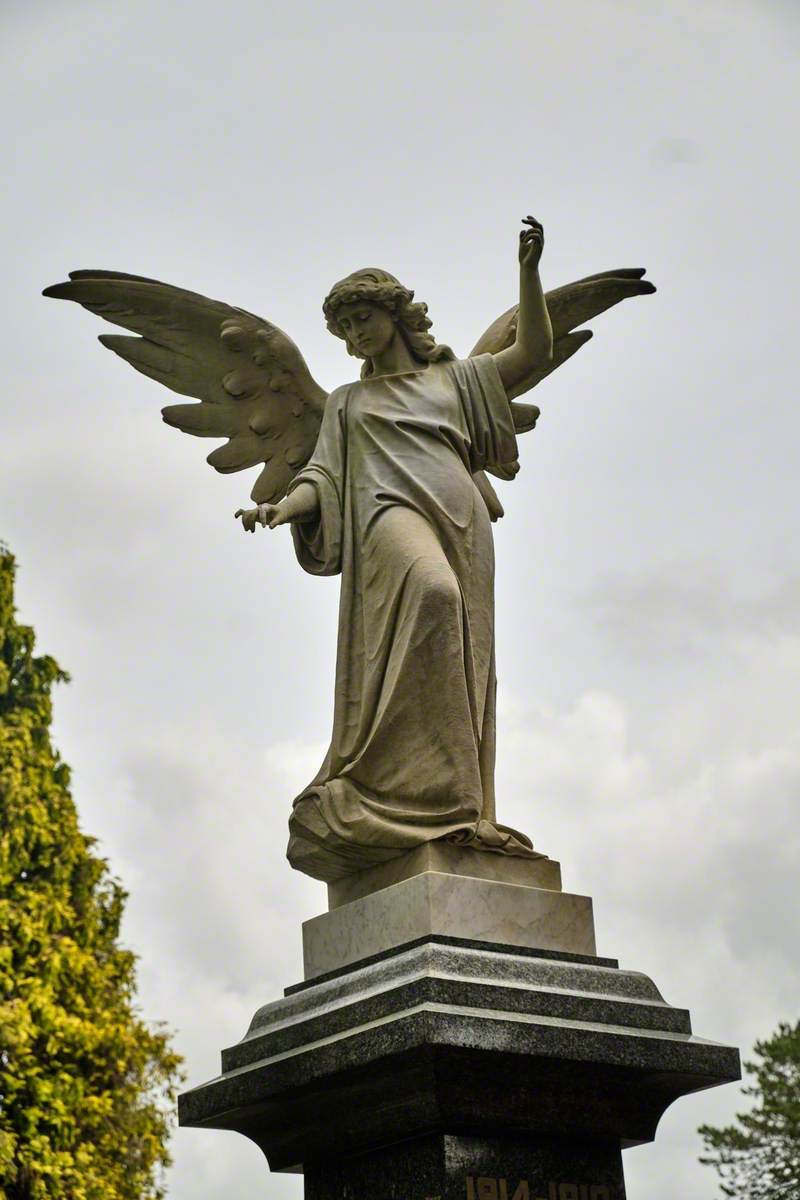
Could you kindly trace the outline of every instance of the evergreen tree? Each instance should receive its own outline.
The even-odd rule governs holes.
[[[736,1124],[721,1129],[703,1125],[699,1131],[704,1139],[706,1153],[699,1161],[718,1170],[722,1195],[740,1200],[796,1200],[800,1195],[800,1022],[793,1026],[782,1022],[771,1039],[755,1043],[754,1052],[758,1061],[744,1063],[745,1071],[754,1081],[742,1090],[744,1095],[752,1097],[755,1103],[751,1110],[736,1116]]]
[[[69,772],[50,741],[52,684],[67,678],[50,656],[34,656],[34,630],[16,622],[13,601],[15,559],[0,544],[0,1199],[5,1200],[155,1200],[162,1197],[169,1115],[179,1077],[179,1058],[171,1051],[165,1031],[145,1025],[135,1006],[135,957],[117,943],[126,895],[79,826],[69,787]]]

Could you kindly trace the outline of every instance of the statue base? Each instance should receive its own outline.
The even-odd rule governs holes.
[[[620,1149],[653,1139],[662,1112],[679,1096],[740,1078],[738,1051],[693,1036],[688,1011],[669,1006],[649,978],[572,947],[576,929],[567,922],[547,946],[531,945],[540,912],[577,901],[578,929],[591,929],[591,901],[551,890],[468,875],[441,882],[443,871],[424,870],[335,908],[319,921],[327,932],[325,959],[307,964],[307,979],[257,1011],[245,1038],[222,1054],[222,1075],[179,1097],[180,1124],[236,1130],[260,1145],[273,1171],[305,1172],[306,1200],[552,1200],[625,1200]],[[478,937],[455,936],[427,920],[430,913],[469,913]],[[407,903],[416,896],[419,903],[410,925]],[[499,900],[504,914],[500,927],[491,909]],[[489,934],[502,926],[503,941]]]

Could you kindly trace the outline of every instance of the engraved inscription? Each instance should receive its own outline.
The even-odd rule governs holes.
[[[530,1182],[525,1179],[515,1182],[504,1177],[468,1176],[466,1178],[466,1200],[611,1200],[610,1191],[606,1185],[552,1181],[547,1184],[547,1195],[537,1195],[535,1190],[531,1190]]]

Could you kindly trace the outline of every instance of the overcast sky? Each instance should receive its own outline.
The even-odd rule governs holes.
[[[599,952],[651,975],[671,1003],[690,1007],[698,1034],[745,1047],[798,1015],[798,796],[800,792],[800,548],[798,544],[798,66],[800,7],[792,0],[426,0],[278,4],[271,0],[4,1],[1,20],[6,313],[0,333],[3,368],[0,533],[19,558],[19,612],[74,679],[57,697],[55,738],[72,769],[80,816],[131,893],[124,934],[140,956],[140,997],[147,1016],[173,1026],[193,1084],[217,1073],[220,1048],[241,1038],[255,1009],[301,977],[300,922],[325,908],[324,886],[290,871],[283,858],[290,798],[315,774],[330,732],[338,582],[303,575],[285,529],[245,538],[231,514],[248,497],[252,476],[216,476],[202,461],[210,446],[162,426],[158,410],[171,396],[97,346],[101,323],[78,308],[41,299],[40,289],[82,266],[121,269],[164,279],[263,314],[292,334],[326,388],[353,378],[354,363],[324,328],[320,304],[332,281],[363,265],[385,265],[428,301],[436,335],[462,353],[515,297],[518,218],[531,211],[545,223],[544,286],[617,266],[646,265],[660,290],[596,319],[594,340],[534,394],[544,416],[523,444],[523,472],[502,490],[508,516],[496,527],[499,702],[498,815],[562,863],[566,889],[594,896]],[[698,1165],[697,1123],[729,1119],[740,1099],[735,1086],[680,1101],[663,1120],[657,1144],[625,1153],[630,1200],[711,1200],[716,1176]],[[170,1200],[300,1200],[300,1178],[268,1175],[259,1150],[232,1133],[177,1131]]]

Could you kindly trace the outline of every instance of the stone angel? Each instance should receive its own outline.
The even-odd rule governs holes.
[[[312,575],[341,574],[333,731],[329,750],[316,777],[293,802],[288,857],[293,867],[326,882],[368,868],[433,839],[446,839],[482,850],[539,858],[528,838],[496,822],[494,790],[495,720],[494,560],[491,524],[503,511],[485,472],[510,480],[518,469],[517,435],[534,428],[540,409],[516,400],[573,355],[592,335],[580,326],[623,299],[655,291],[640,268],[602,272],[544,294],[538,269],[545,239],[540,223],[528,216],[519,237],[520,301],[494,322],[465,359],[433,339],[427,306],[383,269],[360,269],[335,284],[322,305],[328,328],[362,364],[360,378],[325,395],[293,341],[268,320],[156,280],[110,271],[78,270],[43,294],[74,301],[135,336],[101,335],[100,341],[142,373],[196,402],[164,407],[164,421],[193,436],[229,439],[206,460],[224,474],[263,464],[251,494],[256,506],[236,512],[245,530],[290,524],[298,561]]]

